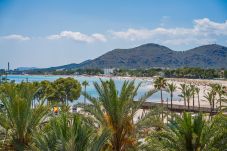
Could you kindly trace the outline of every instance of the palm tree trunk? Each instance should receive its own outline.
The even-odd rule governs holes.
[[[195,105],[194,97],[194,93],[193,96],[193,111],[194,109],[194,103]]]
[[[212,110],[214,110],[214,102],[215,102],[213,98],[212,107],[213,105]]]
[[[173,99],[173,94],[171,92],[171,111],[172,111]]]
[[[199,94],[198,95],[198,101],[199,111],[200,109],[200,105]]]
[[[161,99],[162,111],[162,122],[164,120],[163,117],[163,100],[162,89],[160,89],[160,94],[161,92],[160,96],[161,94]]]
[[[210,104],[210,118],[211,120],[212,110],[212,106],[214,105]]]
[[[160,94],[161,92],[160,96],[161,94],[161,101],[163,107],[163,100],[162,89],[160,89]]]
[[[189,101],[191,100],[187,99],[188,109],[189,112]]]
[[[84,106],[86,103],[86,97],[84,95]],[[86,93],[86,86],[84,87],[85,89],[85,95]]]
[[[221,96],[219,96],[219,102],[220,100],[219,104],[221,104],[219,106],[221,111],[222,101]]]

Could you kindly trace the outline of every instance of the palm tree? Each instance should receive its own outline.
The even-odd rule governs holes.
[[[215,104],[215,100],[217,93],[217,84],[211,84],[209,85],[211,88],[211,92],[213,96],[212,104],[212,108],[214,111]]]
[[[148,137],[148,144],[150,145],[150,149],[155,150],[169,150],[173,151],[177,150],[184,151],[191,151],[214,150],[225,150],[227,146],[227,142],[226,135],[227,137],[226,128],[226,117],[222,116],[223,115],[218,116],[210,121],[206,121],[202,114],[200,113],[194,116],[189,113],[184,112],[182,117],[176,115],[175,120],[171,120],[167,127],[162,131],[157,131],[150,134],[152,135]]]
[[[195,102],[195,92],[196,94],[195,87],[196,89],[195,85],[190,85],[191,94],[193,99],[193,108],[194,110]]]
[[[167,83],[166,79],[165,79],[162,77],[157,77],[159,78],[155,79],[154,84],[155,89],[160,90],[160,95],[162,107],[163,109],[163,92],[162,94],[163,90],[164,89],[165,89],[167,85]],[[162,120],[163,118],[163,112],[162,114]]]
[[[180,93],[179,97],[183,98],[184,104],[185,108],[186,106],[186,96],[185,92],[186,94],[187,85],[185,84],[180,84],[181,95]]]
[[[136,127],[133,119],[136,112],[140,109],[142,105],[146,100],[149,97],[157,91],[153,90],[147,92],[143,97],[139,98],[137,102],[134,102],[134,99],[141,84],[141,83],[136,86],[134,85],[134,81],[128,82],[130,81],[125,81],[122,86],[120,93],[116,88],[114,81],[111,79],[107,81],[100,80],[101,83],[94,82],[94,86],[98,94],[97,98],[93,97],[86,93],[82,93],[91,103],[84,106],[84,111],[89,113],[95,121],[95,125],[100,128],[107,128],[111,132],[111,136],[106,146],[106,150],[119,151],[123,151],[131,149],[129,148],[134,148],[137,143],[136,134]]]
[[[214,108],[213,109],[214,104],[213,106],[214,102],[214,97],[215,97],[213,92],[212,91],[210,92],[205,93],[204,98],[207,99],[205,100],[209,102],[210,106],[210,114],[212,114],[212,112]]]
[[[86,87],[90,85],[89,84],[86,80],[82,82],[82,84],[84,87],[84,91],[86,94]],[[84,97],[84,104],[86,104],[86,97]]]
[[[108,131],[104,130],[103,133],[99,134],[93,125],[82,116],[80,115],[70,115],[66,113],[62,113],[64,114],[61,114],[57,117],[52,118],[42,131],[42,133],[36,135],[35,138],[35,148],[32,149],[36,150],[37,149],[41,151],[60,151],[58,150],[65,151],[100,151],[101,149],[104,145],[109,137],[109,135]]]
[[[163,104],[163,94],[162,93],[163,89],[165,89],[167,85],[167,83],[166,79],[165,79],[162,77],[158,77],[154,82],[154,87],[158,90],[160,90],[160,96],[162,104]]]
[[[199,87],[195,87],[195,91],[197,95],[198,101],[198,105],[200,110],[200,98],[199,93],[200,95],[200,91]]]
[[[225,87],[219,84],[216,84],[215,86],[215,90],[218,96],[219,108],[221,111],[222,107],[222,102],[224,98],[223,97],[225,93]]]
[[[45,119],[46,116],[49,111],[48,106],[43,106],[43,103],[32,108],[31,105],[34,98],[34,95],[37,90],[38,89],[35,89],[33,85],[26,85],[28,84],[21,85],[11,84],[7,83],[3,85],[2,86],[2,87],[4,91],[1,91],[0,99],[4,106],[4,109],[0,111],[0,125],[6,132],[6,141],[3,145],[4,150],[23,150],[28,149],[30,145],[32,142],[33,136],[32,136],[38,129],[40,125]]]
[[[188,111],[190,108],[189,109],[190,106],[190,100],[193,94],[192,95],[192,91],[190,87],[188,86],[186,86],[185,95],[188,107]]]
[[[173,92],[176,91],[177,86],[176,85],[172,83],[168,83],[167,86],[167,90],[170,94],[171,105],[171,109],[172,111],[173,99]]]

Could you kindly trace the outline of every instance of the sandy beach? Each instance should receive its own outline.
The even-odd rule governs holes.
[[[200,89],[199,97],[200,99],[200,106],[203,107],[208,107],[210,106],[208,101],[204,98],[205,93],[206,93],[211,90],[210,84],[220,84],[223,86],[227,87],[227,81],[225,80],[204,79],[196,79],[178,78],[165,78],[167,79],[167,83],[172,83],[176,84],[177,88],[175,93],[179,94],[180,92],[181,94],[180,85],[181,84],[186,84],[190,85],[190,84],[194,85]],[[142,82],[142,83],[141,87],[147,89],[147,90],[154,89],[153,80],[155,79],[151,77],[110,77],[114,79],[129,80],[138,80]],[[173,103],[174,104],[184,105],[184,103],[183,99],[178,99],[180,100],[174,100]],[[195,106],[198,106],[198,95],[195,95]],[[191,97],[190,104],[191,106],[192,104],[193,99]],[[154,101],[158,102],[161,100],[155,100]],[[215,104],[215,106],[218,106],[218,104]],[[165,103],[167,103],[166,101]]]
[[[211,90],[210,86],[208,85],[213,84],[220,84],[227,87],[227,80],[223,80],[205,79],[196,79],[178,78],[165,78],[167,79],[167,83],[172,83],[176,84],[177,88],[175,94],[176,95],[181,93],[180,87],[181,86],[179,85],[184,83],[189,85],[191,84],[197,86],[200,90],[199,96],[200,100],[200,106],[203,107],[208,107],[210,106],[208,101],[204,98],[205,93],[206,93]],[[130,77],[124,76],[126,77],[118,76],[107,76],[103,75],[105,76],[95,76],[93,77],[102,78],[109,78],[121,80],[137,80],[142,82],[141,88],[149,90],[154,89],[154,87],[153,82],[155,78],[153,77]],[[182,98],[173,101],[173,104],[184,105],[184,102]],[[195,99],[194,97],[195,102],[195,106],[198,106],[198,95],[195,95]],[[193,101],[193,100],[191,97],[190,104],[191,106]],[[160,99],[156,100],[153,100],[151,101],[160,102]],[[215,106],[218,106],[218,104],[215,104]],[[163,103],[167,103],[166,101]]]

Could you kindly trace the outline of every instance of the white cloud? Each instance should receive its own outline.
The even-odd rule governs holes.
[[[4,36],[1,38],[8,40],[14,40],[21,41],[30,40],[31,38],[27,36],[20,35],[16,34],[12,34],[10,35]]]
[[[72,39],[76,41],[83,42],[88,42],[86,43],[98,41],[104,42],[107,41],[106,37],[102,34],[96,33],[91,35],[87,35],[79,32],[66,31],[62,31],[61,33],[53,35],[50,35],[46,38],[52,40],[67,38]]]
[[[203,18],[205,19],[200,19],[194,20],[195,24],[194,29],[200,31],[200,32],[204,32],[206,34],[224,35],[227,35],[227,20],[223,23],[217,23],[212,21],[207,18]]]
[[[193,28],[168,28],[160,27],[152,29],[138,29],[130,28],[125,31],[111,31],[112,35],[116,38],[133,41],[138,40],[143,40],[147,39],[161,43],[166,44],[180,45],[183,44],[205,44],[210,43],[215,41],[215,38],[217,38],[221,36],[227,36],[227,21],[220,23],[214,22],[210,20],[207,18],[202,18],[204,19],[200,19],[194,20],[194,24]]]

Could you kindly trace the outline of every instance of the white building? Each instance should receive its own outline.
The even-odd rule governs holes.
[[[113,74],[114,70],[114,68],[105,68],[107,69],[103,69],[104,73],[104,75],[109,75]]]

